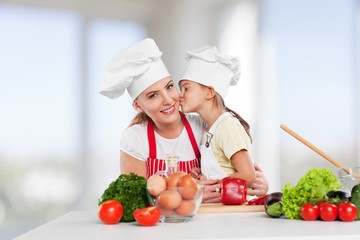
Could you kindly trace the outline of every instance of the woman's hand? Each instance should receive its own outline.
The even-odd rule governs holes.
[[[268,182],[261,168],[256,164],[254,164],[256,177],[256,181],[249,186],[248,185],[247,194],[250,195],[262,196],[268,193],[269,186]]]
[[[220,201],[220,190],[219,192],[220,184],[221,180],[202,180],[198,183],[205,186],[204,191],[203,200],[202,198],[202,203],[219,203]]]

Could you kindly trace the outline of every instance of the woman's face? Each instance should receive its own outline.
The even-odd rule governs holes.
[[[169,124],[179,119],[179,97],[178,92],[171,78],[167,77],[161,80],[160,80],[149,87],[142,92],[137,98],[134,102],[134,107],[137,111],[141,112],[145,112],[155,123],[164,123]]]
[[[203,102],[206,97],[207,91],[207,87],[204,86],[195,82],[188,80],[181,80],[179,85],[180,89],[179,100],[180,98],[180,104],[183,112],[199,112],[201,106]]]

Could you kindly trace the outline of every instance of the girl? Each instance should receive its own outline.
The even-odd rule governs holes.
[[[208,179],[221,179],[227,176],[235,176],[246,180],[249,186],[256,180],[255,171],[252,160],[252,153],[251,138],[249,128],[249,124],[244,120],[235,112],[225,106],[224,99],[228,91],[229,86],[237,84],[240,75],[238,58],[220,54],[216,47],[205,46],[193,51],[187,52],[187,57],[189,61],[188,65],[179,83],[180,91],[180,102],[183,112],[197,112],[206,123],[206,133],[204,134],[200,148],[201,154],[201,172],[199,168],[195,167],[192,171],[192,175],[199,179],[202,173]]]

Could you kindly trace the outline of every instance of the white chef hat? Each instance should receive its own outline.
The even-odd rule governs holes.
[[[166,67],[161,59],[162,53],[159,49],[154,40],[149,38],[147,38],[125,49],[119,53],[105,66],[105,70],[103,74],[100,94],[108,97],[112,99],[116,98],[122,95],[126,89],[133,100],[144,91],[147,87],[164,78],[170,76]]]
[[[228,91],[230,85],[236,85],[239,80],[240,76],[240,61],[238,57],[224,55],[219,53],[218,49],[214,46],[204,46],[195,50],[186,52],[186,59],[188,60],[188,64],[180,80],[190,80],[201,84],[207,86],[213,86],[216,92],[220,94],[224,99]]]

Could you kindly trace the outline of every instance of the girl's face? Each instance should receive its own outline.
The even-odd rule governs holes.
[[[197,112],[199,113],[200,108],[205,99],[207,98],[208,88],[202,85],[192,81],[188,80],[181,80],[179,85],[180,89],[179,100],[180,98],[180,104],[183,112]]]
[[[174,85],[172,80],[169,76],[161,80],[160,80],[149,87],[140,94],[136,99],[133,104],[135,109],[140,112],[144,112],[156,123],[164,123],[168,124],[173,122],[179,119],[179,99],[178,92]]]

